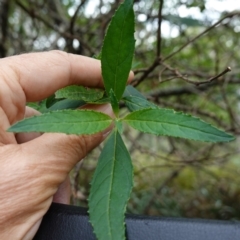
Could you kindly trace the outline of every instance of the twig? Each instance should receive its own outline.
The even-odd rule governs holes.
[[[208,83],[211,83],[213,81],[226,74],[226,73],[231,71],[231,67],[227,67],[225,70],[216,76],[211,78],[206,81],[203,81],[195,83],[197,85]]]
[[[179,96],[185,94],[194,94],[203,92],[210,89],[212,87],[214,87],[218,84],[215,82],[210,83],[208,86],[204,85],[198,87],[190,85],[188,86],[183,86],[175,87],[164,89],[159,89],[150,91],[144,95],[148,98],[155,98],[162,97],[160,98],[174,96]],[[240,84],[240,79],[238,78],[233,78],[228,81],[228,84],[238,84],[236,85]]]
[[[135,75],[139,73],[143,73],[147,71],[149,69],[145,68],[141,68],[143,69],[138,69],[134,70],[134,73]]]
[[[136,87],[138,85],[145,80],[145,78],[149,76],[149,74],[155,70],[155,68],[167,60],[171,58],[181,51],[186,47],[213,29],[221,23],[226,19],[231,18],[237,15],[240,15],[240,11],[235,11],[228,14],[212,25],[206,29],[201,33],[188,41],[178,49],[163,59],[160,58],[161,50],[161,39],[160,41],[161,33],[161,28],[158,28],[158,33],[157,52],[157,56],[153,63],[149,68],[145,69],[135,70],[136,74],[141,72],[143,73],[139,78],[134,80],[131,84]],[[220,72],[220,76],[219,75],[212,78],[204,82],[197,82],[189,80],[187,77],[182,75],[178,72],[176,72],[177,74],[176,75],[188,82],[196,85],[200,85],[200,84],[212,82],[214,80],[225,74],[225,73],[230,71],[230,68],[227,68],[226,70],[221,73]],[[159,13],[161,10],[161,5],[164,2],[160,0],[160,4]],[[161,22],[161,19],[158,21]],[[160,37],[159,34],[159,30],[160,32]],[[160,16],[161,18],[161,13]]]
[[[144,72],[140,78],[133,81],[132,84],[135,88],[137,86],[143,81],[144,81],[147,76],[160,64],[160,60],[158,57],[149,68]]]
[[[73,34],[74,34],[74,27],[77,17],[78,13],[81,8],[86,2],[86,0],[85,0],[81,1],[81,2],[76,9],[71,19],[70,24],[70,33]]]
[[[162,23],[162,11],[164,3],[164,0],[160,0],[160,2],[158,14],[158,28],[157,35],[158,33],[157,38],[157,58],[160,58],[161,52],[162,36],[162,31],[161,27]]]
[[[178,70],[173,68],[167,64],[166,63],[162,63],[165,67],[167,69],[173,72],[176,76],[176,77],[172,77],[168,79],[161,81],[161,83],[164,82],[171,80],[177,77],[177,78],[183,79],[185,81],[189,83],[193,84],[197,86],[201,86],[199,85],[210,83],[222,76],[226,74],[226,73],[231,71],[231,68],[229,67],[227,67],[224,71],[217,75],[205,81],[195,81],[191,80],[185,76],[181,74]]]

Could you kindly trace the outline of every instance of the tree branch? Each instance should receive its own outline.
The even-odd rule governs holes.
[[[8,28],[9,24],[8,24],[9,6],[9,2],[8,0],[4,0],[0,2],[0,7],[1,5],[0,12],[0,24],[1,28],[0,49],[0,56],[1,58],[5,57],[7,53],[7,48],[6,50],[5,44],[7,39],[8,33]]]
[[[71,19],[70,24],[70,33],[73,34],[74,34],[74,27],[77,17],[78,14],[80,10],[87,1],[88,0],[82,0],[81,2],[76,9]]]
[[[158,15],[158,24],[157,39],[158,39],[157,42],[157,58],[160,58],[161,52],[162,33],[161,29],[162,21],[162,13],[164,2],[164,0],[160,0],[159,10]]]

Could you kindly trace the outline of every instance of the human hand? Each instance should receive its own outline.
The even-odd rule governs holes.
[[[23,118],[38,114],[38,112],[30,108],[26,107],[26,102],[30,102],[39,101],[49,96],[59,89],[71,84],[93,87],[103,87],[101,76],[101,72],[100,61],[85,57],[65,53],[58,51],[52,51],[45,53],[35,53],[27,54],[6,58],[0,60],[0,172],[0,239],[22,239],[27,240],[33,238],[41,222],[43,216],[47,211],[51,204],[54,196],[59,202],[67,203],[68,199],[61,193],[66,191],[66,179],[68,174],[77,162],[86,156],[88,152],[101,143],[109,129],[97,134],[86,136],[69,135],[54,133],[45,133],[41,135],[37,133],[18,134],[9,133],[5,131],[13,124]],[[103,106],[93,106],[91,108],[111,115],[111,108],[107,105]],[[60,185],[61,190],[57,193]]]

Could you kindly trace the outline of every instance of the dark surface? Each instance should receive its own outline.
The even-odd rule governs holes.
[[[226,221],[199,220],[176,218],[159,218],[147,217],[132,215],[127,215],[126,221],[127,227],[127,239],[132,240],[240,240],[240,222]],[[43,219],[41,226],[34,239],[35,240],[96,240],[91,225],[88,221],[87,210],[83,208],[53,203],[48,212]]]

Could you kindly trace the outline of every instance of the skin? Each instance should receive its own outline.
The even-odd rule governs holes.
[[[40,133],[18,134],[9,133],[5,131],[13,124],[23,118],[39,114],[36,110],[26,107],[26,102],[30,102],[39,101],[49,96],[59,89],[72,84],[98,88],[102,88],[103,84],[101,76],[101,70],[100,61],[90,58],[69,54],[59,51],[49,51],[51,52],[25,54],[17,56],[0,59],[0,178],[0,239],[21,239],[25,240],[32,239],[36,233],[41,222],[42,218],[49,208],[52,202],[69,203],[70,190],[68,178],[68,174],[77,162],[86,156],[89,152],[103,141],[111,129],[92,135],[84,136],[69,135],[54,133],[38,134]],[[112,115],[112,111],[110,105],[104,105],[100,106],[87,106],[89,108]],[[134,76],[130,73],[130,79]]]

